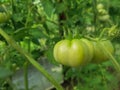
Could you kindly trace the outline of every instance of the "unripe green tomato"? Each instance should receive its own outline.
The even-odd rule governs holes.
[[[102,21],[107,21],[111,18],[110,17],[107,13],[107,15],[103,15],[98,17],[99,20]]]
[[[108,50],[109,53],[112,54],[114,53],[114,49],[112,43],[108,40],[104,40],[97,42],[93,42],[94,48],[94,56],[92,60],[93,63],[101,63],[105,61],[109,60],[109,56],[108,55],[104,49],[103,47],[107,48],[105,49]]]
[[[84,60],[88,63],[92,60],[94,52],[94,48],[92,42],[84,38],[81,38],[83,39],[79,39],[85,44],[84,47],[86,51],[85,52],[86,55],[85,56],[86,59]]]
[[[0,12],[0,23],[3,23],[7,21],[10,17],[9,15],[8,15],[4,12]]]
[[[53,54],[56,61],[64,65],[75,67],[79,66],[83,64],[85,59],[85,51],[83,46],[83,42],[82,44],[81,40],[77,39],[72,39],[74,40],[62,40],[57,43],[54,47],[54,49]]]
[[[99,9],[103,9],[104,7],[105,6],[101,3],[100,2],[97,6],[98,11]]]
[[[100,15],[105,15],[109,13],[104,9],[99,9],[98,12]]]

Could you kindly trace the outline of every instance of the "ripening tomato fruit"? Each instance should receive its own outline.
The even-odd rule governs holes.
[[[92,60],[93,63],[99,63],[109,60],[109,57],[103,47],[103,45],[106,49],[107,51],[108,49],[109,53],[113,54],[114,53],[114,49],[112,43],[108,40],[104,40],[97,42],[93,42],[94,50],[94,56]]]
[[[84,65],[91,61],[91,60],[93,56],[93,50],[92,45],[88,40],[84,39],[74,39],[72,40],[62,40],[57,43],[54,47],[54,51],[53,54],[56,61],[64,65],[75,67]]]

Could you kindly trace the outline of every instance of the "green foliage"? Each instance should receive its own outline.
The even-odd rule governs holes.
[[[52,64],[58,65],[58,63],[54,61],[53,54],[53,46],[60,40],[66,38],[79,38],[83,37],[91,39],[92,38],[104,38],[102,37],[112,40],[116,49],[115,51],[115,55],[114,55],[118,62],[120,63],[120,53],[119,55],[120,49],[119,45],[120,37],[120,1],[118,0],[0,0],[0,12],[8,12],[10,15],[10,19],[4,23],[0,24],[0,28],[1,28],[12,37],[16,40],[17,44],[18,44],[25,50],[32,54],[32,55],[36,60],[41,57],[47,57],[49,62]],[[71,83],[67,87],[72,86],[73,90],[104,90],[117,89],[118,87],[119,77],[118,78],[117,73],[114,69],[113,65],[109,60],[108,62],[98,65],[89,64],[88,66],[77,68],[63,67],[63,75],[65,72],[64,78],[70,82]],[[0,89],[4,86],[4,82],[9,83],[9,82],[8,78],[14,74],[17,70],[23,68],[24,65],[26,61],[26,59],[10,46],[1,35],[0,37]],[[103,10],[107,13],[105,14],[101,13],[97,8],[97,5],[101,3],[104,7]],[[105,15],[108,15],[107,20],[105,16]],[[5,79],[1,79],[3,77]]]
[[[118,80],[119,77],[115,76],[117,77],[114,76],[117,72],[114,71],[114,67],[112,66],[111,62],[107,62],[105,63],[104,63],[101,65],[90,64],[82,68],[83,67],[79,68],[72,68],[68,69],[66,73],[65,74],[66,80],[70,78],[72,78],[72,82],[74,82],[74,86],[71,88],[74,88],[74,90],[82,90],[80,89],[85,90],[89,89],[92,90],[108,90],[106,89],[112,90],[119,87]]]

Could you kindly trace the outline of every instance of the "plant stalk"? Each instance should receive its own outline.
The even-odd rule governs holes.
[[[24,64],[24,82],[25,90],[29,90],[28,77],[28,64],[29,62],[27,60]]]

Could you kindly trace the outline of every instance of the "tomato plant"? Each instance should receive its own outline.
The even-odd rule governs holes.
[[[29,76],[28,71],[32,69],[28,66],[32,65],[40,71],[53,85],[57,90],[62,90],[60,85],[63,85],[64,90],[119,90],[118,85],[119,87],[119,78],[117,76],[120,71],[120,66],[118,62],[120,62],[120,49],[119,45],[120,39],[120,5],[119,0],[0,0],[0,61],[0,89],[9,90],[29,90],[39,88],[45,85],[40,86],[37,84],[31,82]],[[25,71],[21,73],[23,75],[17,75],[23,78],[24,85],[18,85],[18,83],[13,83],[14,80],[10,79],[21,69]],[[51,74],[52,73],[48,71],[50,74],[46,74],[47,68],[51,70],[53,74],[57,75],[56,73],[58,70],[62,74],[63,78],[60,83],[55,82],[55,80],[51,78]],[[57,68],[49,68],[48,61],[52,65],[56,66]],[[45,70],[41,67],[40,69],[40,64],[45,66]],[[48,60],[42,62],[43,57]],[[35,77],[38,81],[38,78],[42,80],[41,77]],[[20,79],[19,77],[14,81],[19,81]],[[117,49],[113,49],[117,44]],[[99,37],[99,41],[96,40],[97,37]],[[101,40],[105,38],[108,40]],[[62,70],[60,71],[59,66]],[[33,83],[35,86],[32,87]],[[40,89],[42,90],[47,90],[46,89]],[[9,37],[11,35],[12,39]],[[111,59],[112,61],[108,60]]]

